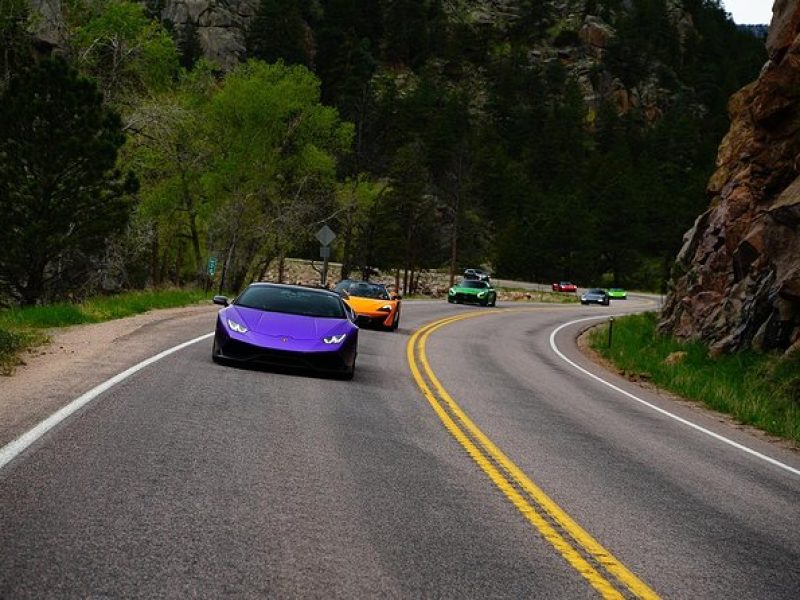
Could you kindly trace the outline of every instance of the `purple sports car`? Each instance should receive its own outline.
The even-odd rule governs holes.
[[[231,361],[285,367],[307,368],[318,371],[338,374],[349,380],[354,374],[357,352],[358,328],[354,323],[355,315],[336,293],[324,290],[291,285],[259,283],[249,285],[230,305],[225,296],[215,296],[213,302],[225,306],[218,314],[212,357],[215,362]]]

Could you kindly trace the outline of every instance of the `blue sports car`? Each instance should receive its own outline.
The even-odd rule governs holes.
[[[302,368],[339,375],[348,380],[354,376],[359,328],[355,324],[356,315],[337,294],[326,290],[290,285],[262,283],[255,283],[248,286],[231,304],[225,296],[214,296],[214,303],[224,306],[218,314],[211,358],[216,362],[226,361],[294,368]]]

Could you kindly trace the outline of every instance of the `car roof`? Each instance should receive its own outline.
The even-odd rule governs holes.
[[[375,286],[385,288],[387,287],[385,283],[367,281],[359,280],[346,279],[339,281],[336,285],[338,286],[342,284],[349,284],[364,285]]]
[[[338,298],[340,298],[340,296],[334,292],[325,288],[308,285],[287,284],[267,282],[253,282],[246,287],[268,287],[284,289],[293,289],[328,295]]]

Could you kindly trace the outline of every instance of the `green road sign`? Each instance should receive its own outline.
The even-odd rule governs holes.
[[[208,275],[213,277],[215,275],[217,263],[217,258],[213,256],[209,258],[208,263],[207,272],[208,270]]]

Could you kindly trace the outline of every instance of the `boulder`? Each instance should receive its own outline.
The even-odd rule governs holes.
[[[162,19],[173,23],[178,30],[190,25],[194,26],[205,55],[224,69],[231,69],[246,56],[245,36],[247,28],[257,9],[259,0],[166,0],[161,15]]]
[[[768,44],[771,59],[757,80],[733,96],[729,104],[732,127],[719,148],[716,171],[708,184],[710,208],[687,234],[676,262],[671,291],[665,304],[659,329],[685,338],[702,339],[711,345],[714,354],[749,348],[765,350],[797,348],[800,334],[800,134],[800,0],[778,0],[773,10],[774,16]]]

